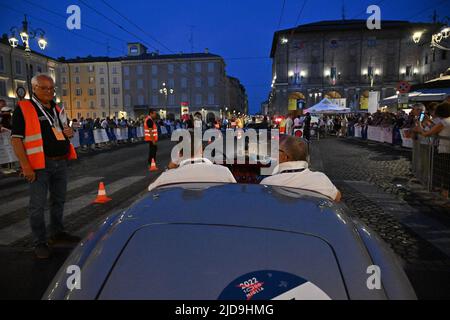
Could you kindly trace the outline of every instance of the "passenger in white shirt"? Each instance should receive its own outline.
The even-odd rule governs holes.
[[[279,165],[276,166],[272,175],[262,180],[261,184],[296,188],[314,191],[322,194],[337,202],[341,200],[341,193],[324,173],[318,172],[314,172],[308,169],[307,154],[307,145],[303,140],[293,136],[280,136],[279,151]]]
[[[169,169],[161,174],[147,189],[150,191],[160,186],[177,183],[201,182],[236,183],[236,181],[230,170],[224,166],[214,164],[208,159],[202,157],[202,149],[200,146],[199,150],[195,151],[191,149],[192,158],[179,161],[171,162],[168,167]],[[193,135],[191,135],[191,144],[194,144],[192,139]]]

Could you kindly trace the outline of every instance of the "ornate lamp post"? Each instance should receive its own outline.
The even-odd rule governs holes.
[[[36,39],[40,49],[43,50],[47,47],[47,42],[45,38],[45,32],[42,28],[32,29],[28,26],[27,18],[25,14],[22,24],[22,28],[15,27],[11,27],[10,30],[11,34],[8,40],[12,48],[16,48],[19,44],[19,40],[16,36],[16,33],[18,33],[21,41],[25,49],[26,63],[26,74],[28,90],[31,96],[31,79],[29,62],[31,53],[30,44],[30,39]]]
[[[164,106],[166,110],[167,108],[167,98],[169,94],[174,94],[174,89],[172,88],[168,88],[166,87],[166,83],[162,83],[162,87],[159,90],[160,94],[164,95]]]

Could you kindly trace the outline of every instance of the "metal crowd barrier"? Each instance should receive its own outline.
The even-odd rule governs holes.
[[[429,191],[448,191],[450,188],[450,138],[446,137],[426,138],[419,136],[413,143],[412,170],[418,180],[420,180],[424,186],[426,186]]]
[[[81,147],[83,148],[88,147],[87,148],[95,146],[102,145],[112,142],[119,142],[128,141],[133,142],[142,139],[144,135],[144,131],[142,126],[140,127],[112,128],[85,129],[81,128],[76,130],[74,136],[71,141],[75,148]]]
[[[347,131],[347,137],[353,137],[376,142],[392,144],[399,145],[406,148],[413,148],[413,143],[412,136],[409,128],[401,129],[394,127],[366,126],[368,125],[363,126],[356,124],[350,128],[352,129]]]
[[[432,190],[445,191],[447,192],[447,198],[448,196],[448,192],[450,189],[450,137],[440,137],[432,139],[431,166],[431,180],[430,185]]]
[[[413,141],[412,145],[413,149],[412,156],[412,165],[411,169],[416,178],[429,190],[431,190],[432,182],[432,165],[433,147],[432,143],[431,138],[425,138],[421,136],[417,136]]]
[[[395,144],[399,144],[403,147],[412,149],[412,160],[411,169],[416,178],[430,191],[448,191],[450,188],[450,138],[446,137],[430,137],[426,138],[412,133],[410,129],[398,129],[393,127],[361,126],[357,124],[354,127],[352,137],[360,138],[383,143]]]
[[[95,148],[96,145],[105,145],[109,143],[122,142],[128,141],[133,142],[142,141],[144,137],[144,130],[143,125],[139,127],[115,128],[109,128],[105,129],[101,128],[97,129],[74,129],[74,137],[70,140],[76,149],[83,148]],[[11,135],[9,131],[0,132],[0,165],[13,164],[17,166],[18,160],[11,145]],[[158,130],[162,138],[169,137],[169,133],[165,127],[160,127]]]

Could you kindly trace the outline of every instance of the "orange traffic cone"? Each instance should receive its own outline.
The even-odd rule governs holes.
[[[158,171],[158,168],[157,167],[154,159],[152,159],[151,165],[149,171]]]
[[[98,194],[97,197],[93,203],[105,203],[111,200],[113,200],[112,199],[106,196],[106,192],[105,189],[104,184],[105,183],[101,182],[99,184]]]

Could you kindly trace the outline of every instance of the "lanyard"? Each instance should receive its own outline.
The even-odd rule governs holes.
[[[58,116],[55,111],[55,108],[53,108],[53,113],[54,117],[53,117],[45,111],[45,107],[43,107],[41,103],[33,96],[32,99],[33,100],[44,115],[50,124],[51,126],[56,128],[56,126],[60,127],[56,120],[58,117]]]

